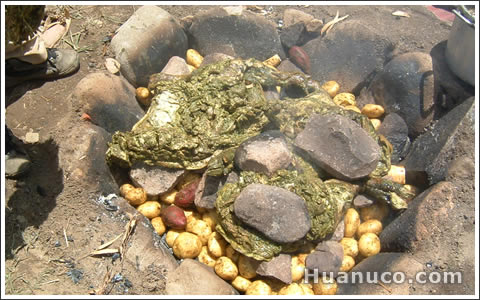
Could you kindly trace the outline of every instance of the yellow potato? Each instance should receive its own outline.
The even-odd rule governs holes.
[[[173,244],[173,251],[176,256],[181,259],[190,258],[196,258],[200,253],[202,248],[202,244],[199,237],[197,235],[187,232],[181,232],[175,240]]]
[[[120,195],[124,198],[127,193],[127,192],[133,189],[135,189],[135,187],[131,184],[128,183],[121,185],[119,191],[120,191]]]
[[[353,257],[357,256],[359,251],[358,249],[358,245],[357,241],[353,238],[343,238],[340,242],[340,243],[342,246],[344,251],[344,255],[347,255]]]
[[[164,194],[160,195],[160,201],[166,204],[173,204],[175,200],[175,197],[178,192],[176,189],[173,189],[173,190]]]
[[[161,206],[159,202],[157,201],[147,201],[137,207],[137,209],[141,214],[150,219],[152,219],[156,217],[159,217],[161,212]]]
[[[211,255],[208,251],[207,247],[205,246],[203,246],[199,255],[198,256],[198,260],[208,266],[213,267],[214,267],[216,262],[216,258]]]
[[[358,239],[364,234],[369,232],[378,235],[383,229],[382,223],[380,221],[373,219],[371,219],[360,224],[360,225],[357,230],[356,235]]]
[[[393,181],[397,183],[402,184],[404,185],[406,181],[406,171],[404,166],[391,165],[391,167],[388,173],[383,178]]]
[[[194,66],[187,64],[187,66],[189,70],[190,73],[197,69],[197,68],[194,67]]]
[[[149,106],[151,104],[151,100],[150,95],[151,97],[150,90],[149,92],[148,88],[142,87],[138,87],[135,92],[136,98],[141,104],[145,106]]]
[[[361,218],[364,222],[369,220],[374,219],[381,221],[388,215],[389,209],[383,202],[379,202],[367,207],[362,207],[360,210],[360,214]]]
[[[353,105],[346,105],[348,106],[344,106],[344,109],[352,110],[358,113],[361,113],[361,111],[357,106]]]
[[[316,295],[334,295],[337,293],[337,289],[338,287],[336,282],[335,279],[325,278],[326,279],[319,278],[318,283],[316,283],[312,284],[314,293]]]
[[[187,229],[186,231],[196,234],[200,239],[202,243],[202,245],[207,245],[208,243],[209,237],[212,233],[212,231],[209,225],[204,221],[200,220],[193,221],[193,225],[188,228],[188,222],[187,225]]]
[[[245,295],[269,295],[273,292],[271,288],[265,281],[261,280],[256,280],[251,283],[247,289],[245,293]]]
[[[279,55],[277,54],[275,54],[275,55],[269,58],[263,62],[265,64],[271,66],[276,67],[281,63],[281,59]]]
[[[360,217],[357,211],[353,208],[348,208],[344,217],[344,222],[345,226],[344,233],[344,237],[345,237],[349,238],[354,236],[360,224]]]
[[[409,202],[416,196],[420,193],[420,189],[417,187],[409,184],[405,184],[404,187],[406,189],[412,193],[415,194],[413,195],[415,196],[410,199],[406,199],[407,203]]]
[[[173,248],[174,243],[176,239],[180,234],[181,233],[186,231],[182,230],[171,229],[167,232],[166,237],[166,242],[169,247]]]
[[[146,202],[147,200],[147,193],[141,188],[135,188],[131,189],[127,189],[124,197],[131,205],[136,206],[140,205]]]
[[[215,227],[218,223],[218,216],[215,210],[207,210],[206,212],[202,214],[202,220],[208,223],[213,232],[215,229]]]
[[[201,220],[201,216],[198,212],[190,210],[184,210],[184,212],[187,222],[186,227],[186,231],[187,231],[191,232],[192,228],[194,225],[196,221]]]
[[[208,249],[213,256],[219,258],[217,257],[225,256],[227,243],[224,239],[219,233],[215,232],[214,232],[210,234],[210,235],[207,242],[208,248]]]
[[[377,118],[381,117],[384,113],[385,111],[383,107],[379,105],[375,104],[366,104],[362,109],[361,111],[362,113],[363,114],[370,118]]]
[[[218,258],[215,264],[214,269],[216,274],[220,277],[225,280],[233,280],[237,277],[238,273],[238,269],[236,265],[227,257],[225,256],[221,256],[223,257]]]
[[[281,288],[279,292],[278,291],[278,295],[305,295],[304,289],[297,283],[292,283],[288,285]]]
[[[322,86],[322,87],[332,98],[336,96],[340,89],[340,85],[335,81],[326,81]]]
[[[165,233],[166,229],[166,227],[161,217],[156,217],[151,220],[152,225],[157,233],[157,234],[162,235]]]
[[[358,243],[358,247],[359,251],[362,256],[369,257],[375,255],[379,253],[381,249],[380,240],[376,234],[370,232],[363,234],[360,238]]]
[[[381,124],[381,120],[375,118],[371,118],[373,119],[370,119],[370,121],[372,124],[375,130],[378,131],[379,128]]]
[[[291,258],[293,259],[292,260],[291,263],[292,281],[296,281],[304,278],[305,272],[305,264],[300,262],[299,257],[295,256]]]
[[[244,255],[240,255],[238,262],[239,274],[243,277],[249,279],[253,279],[256,275],[256,270],[260,262],[253,259]]]
[[[231,282],[231,283],[234,288],[241,292],[246,292],[246,291],[252,282],[249,280],[239,275]]]
[[[351,93],[349,93],[343,92],[345,93],[340,93],[333,97],[333,102],[338,105],[341,106],[350,106],[348,105],[356,106],[355,96]]]
[[[348,255],[344,255],[342,262],[342,264],[340,270],[342,272],[347,272],[351,270],[355,265],[355,261],[354,258]]]
[[[201,175],[197,173],[189,172],[187,172],[183,177],[181,181],[177,184],[176,189],[179,191],[184,187],[190,183],[197,180],[201,178]]]
[[[198,51],[197,51],[193,49],[188,49],[186,55],[186,60],[187,64],[194,66],[196,68],[198,68],[201,64],[203,60],[203,58]]]
[[[314,293],[312,285],[307,283],[301,283],[299,284],[302,289],[303,289],[304,293],[304,295],[314,295]]]
[[[226,247],[225,254],[226,256],[230,258],[233,262],[238,263],[239,257],[240,257],[240,253],[235,250],[231,245],[229,245]]]
[[[297,255],[299,262],[305,265],[306,257],[311,253],[301,253],[303,254],[299,254]]]

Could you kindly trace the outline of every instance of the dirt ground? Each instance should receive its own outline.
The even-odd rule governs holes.
[[[74,45],[82,60],[80,70],[73,75],[56,81],[46,82],[28,82],[6,91],[5,105],[6,109],[6,123],[20,140],[29,131],[40,133],[40,145],[25,147],[34,162],[29,174],[20,180],[5,179],[5,264],[5,293],[26,295],[49,294],[86,294],[101,284],[107,263],[106,259],[79,259],[97,245],[114,237],[118,226],[113,218],[94,201],[102,192],[83,183],[66,178],[63,169],[68,162],[59,160],[57,143],[78,126],[82,112],[68,101],[68,96],[80,80],[90,73],[105,70],[104,63],[106,57],[114,57],[108,42],[114,33],[132,14],[139,6],[122,5],[118,6],[48,6],[48,11],[59,12],[67,8],[72,18],[70,33],[63,39]],[[338,9],[341,16],[347,14],[372,26],[381,26],[398,45],[400,51],[429,51],[435,45],[448,38],[451,23],[438,20],[430,11],[418,6],[401,7],[393,6],[326,6],[301,5],[297,6],[264,6],[266,17],[275,22],[282,18],[282,11],[289,7],[299,9],[326,21],[331,20]],[[126,281],[112,290],[110,294],[162,294],[162,274],[145,274],[141,280],[132,273],[128,279],[134,284],[130,289]],[[178,19],[211,8],[208,6],[160,6]],[[390,14],[398,8],[410,14],[410,18],[395,18]],[[73,48],[65,41],[61,41],[58,48]],[[76,284],[73,279],[78,278],[79,273],[72,270],[79,270],[84,273]]]

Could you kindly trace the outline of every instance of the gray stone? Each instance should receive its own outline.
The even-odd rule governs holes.
[[[367,195],[366,195],[360,194],[362,195],[358,195],[354,198],[353,203],[355,207],[360,208],[367,207],[372,205],[375,203],[375,199]]]
[[[129,131],[141,118],[145,114],[135,98],[135,88],[123,78],[109,73],[91,73],[84,77],[77,85],[71,95],[72,101],[82,111],[90,116],[91,122],[103,128],[110,133],[117,131]]]
[[[266,131],[243,142],[237,149],[235,153],[235,163],[238,168],[244,171],[253,171],[266,174],[271,175],[278,170],[287,168],[290,164],[292,160],[292,154],[288,148],[285,137],[280,131]]]
[[[64,176],[70,180],[75,180],[91,187],[98,187],[103,194],[118,193],[118,186],[114,177],[110,169],[105,160],[105,154],[108,148],[107,143],[111,141],[111,134],[102,128],[88,122],[83,122],[75,126],[75,127],[66,138],[61,140],[58,146],[58,161],[62,162],[61,166]]]
[[[185,259],[176,270],[169,274],[166,284],[165,291],[167,295],[238,295],[238,292],[228,283],[215,274],[212,268],[200,262],[190,259]]]
[[[352,180],[361,178],[366,176],[373,171],[376,167],[380,157],[380,150],[378,144],[368,135],[366,131],[353,121],[340,115],[322,115],[316,114],[309,119],[303,131],[298,134],[295,140],[295,145],[311,158],[317,166],[325,170],[335,177],[344,180]]]
[[[429,249],[435,249],[440,245],[444,244],[442,231],[451,230],[449,220],[455,205],[453,201],[455,190],[454,186],[448,182],[440,182],[428,189],[413,199],[409,204],[408,209],[387,226],[384,229],[379,236],[382,247],[382,250],[398,252],[410,251],[414,253],[418,251]]]
[[[415,285],[420,285],[415,282],[415,275],[419,272],[425,271],[423,265],[410,255],[405,253],[380,253],[363,260],[349,272],[337,278],[337,282],[338,286],[337,295],[401,295],[416,294],[412,288]],[[391,272],[392,275],[397,272],[402,272],[405,276],[406,280],[401,283],[395,283],[392,279],[391,283],[384,283],[387,289],[378,284],[371,283],[372,280],[376,277],[379,282],[384,275],[386,280],[390,280],[393,277],[386,276],[387,272]],[[362,277],[363,281],[359,282],[359,273]],[[413,283],[408,283],[410,278]],[[370,277],[370,282],[366,280]],[[352,280],[356,278],[356,281]]]
[[[286,27],[281,31],[280,36],[281,41],[283,46],[287,48],[287,49],[298,44],[301,39],[302,35],[305,30],[305,25],[302,23],[296,23],[292,25],[287,27]]]
[[[344,220],[342,219],[338,224],[335,230],[331,235],[329,238],[330,241],[340,241],[344,236],[344,230],[345,226],[344,224]]]
[[[474,173],[475,175],[475,164],[473,160],[466,156],[462,156],[452,161],[448,166],[446,177],[446,180],[457,179],[466,179],[470,178]]]
[[[287,254],[280,254],[272,259],[272,260],[268,262],[264,262],[260,263],[256,271],[257,274],[263,276],[267,276],[275,278],[285,283],[289,284],[292,282],[291,269],[291,256]]]
[[[208,209],[215,209],[215,204],[217,197],[217,192],[222,188],[225,183],[234,183],[238,181],[238,174],[235,172],[231,172],[226,176],[207,176],[205,180],[205,184],[203,192],[201,197],[195,197],[195,206],[198,207]]]
[[[26,174],[30,168],[31,167],[31,163],[27,156],[19,154],[10,154],[10,153],[5,156],[5,176],[8,178],[17,178],[22,176]]]
[[[345,92],[352,92],[356,95],[369,79],[369,75],[382,69],[386,56],[392,44],[388,38],[381,30],[369,27],[359,20],[351,19],[347,19],[339,23],[326,35],[322,37],[318,37],[306,43],[302,48],[308,55],[310,59],[311,71],[312,78],[320,82],[325,82],[331,80],[336,80]]]
[[[387,114],[396,113],[400,115],[405,121],[409,130],[409,135],[415,137],[422,133],[424,129],[432,120],[435,114],[436,110],[435,102],[436,96],[434,84],[434,76],[432,68],[432,60],[429,54],[418,52],[410,52],[395,57],[385,65],[383,71],[376,75],[369,88],[377,104],[383,106]]]
[[[234,59],[234,57],[223,53],[210,53],[206,55],[205,56],[200,66],[201,67],[214,63],[230,59]]]
[[[284,10],[283,17],[284,27],[288,27],[295,24],[300,23],[306,24],[315,18],[313,16],[309,14],[299,10],[289,8]]]
[[[423,134],[416,139],[412,145],[408,155],[402,163],[405,167],[407,172],[427,172],[429,183],[432,184],[445,179],[448,164],[453,158],[453,149],[469,149],[469,146],[462,144],[468,142],[461,138],[468,131],[474,132],[475,120],[474,112],[475,114],[474,102],[475,98],[471,97],[456,107],[438,121],[431,130]]]
[[[383,120],[378,130],[378,133],[384,135],[387,140],[391,143],[393,147],[393,151],[391,159],[392,164],[396,164],[400,162],[407,154],[410,147],[410,140],[408,136],[408,127],[407,125],[401,116],[395,113],[389,113]]]
[[[136,10],[130,18],[118,29],[116,34],[112,39],[110,46],[115,54],[117,61],[121,63],[121,73],[131,83],[135,86],[147,86],[150,74],[158,73],[162,70],[172,56],[179,56],[184,57],[188,46],[188,40],[184,31],[177,21],[168,13],[164,10],[156,6],[149,5],[143,6]]]
[[[310,220],[305,201],[299,196],[285,189],[277,187],[259,184],[251,184],[244,188],[235,201],[234,206],[234,213],[243,222],[261,232],[274,241],[281,243],[295,242],[304,237],[310,229]]]
[[[166,74],[173,75],[187,75],[191,73],[187,65],[186,60],[178,56],[172,56],[161,72]]]
[[[313,33],[319,35],[323,26],[324,25],[322,21],[318,19],[312,19],[305,24],[305,28],[308,33]]]
[[[143,188],[147,194],[152,196],[164,194],[172,190],[175,186],[182,178],[185,172],[183,169],[174,169],[157,166],[151,166],[141,162],[137,162],[133,164],[129,174],[135,186]]]
[[[28,143],[33,144],[39,142],[40,139],[39,134],[40,133],[31,132],[27,132],[25,138],[25,142]]]
[[[281,45],[280,39],[276,29],[276,24],[259,15],[243,9],[242,7],[217,7],[200,13],[195,16],[189,29],[189,33],[191,36],[192,47],[198,51],[204,56],[211,53],[220,52],[236,57],[243,58],[255,58],[262,61],[278,53],[281,58],[285,58],[285,54]]]
[[[314,252],[308,255],[305,262],[306,266],[310,271],[317,270],[320,274],[324,272],[331,274],[335,277],[337,276],[339,271],[342,264],[343,256],[343,248],[339,242],[333,241],[326,241],[317,245]]]
[[[296,72],[303,73],[303,71],[288,59],[284,59],[277,68],[279,71],[286,72]]]

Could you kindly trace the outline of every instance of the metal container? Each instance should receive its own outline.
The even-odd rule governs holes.
[[[456,16],[451,29],[447,43],[446,52],[446,58],[448,65],[454,74],[474,87],[475,85],[475,18],[466,10],[465,6],[461,6],[457,9],[453,10],[453,12]]]

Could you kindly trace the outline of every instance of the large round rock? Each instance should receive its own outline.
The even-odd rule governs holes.
[[[234,206],[234,213],[239,219],[248,225],[256,229],[272,240],[281,243],[295,242],[304,237],[311,227],[310,219],[305,202],[302,198],[294,193],[282,188],[260,184],[250,184],[241,192],[235,201]]]
[[[415,137],[422,133],[424,128],[430,123],[434,116],[435,111],[434,98],[435,100],[434,77],[431,56],[425,53],[417,52],[411,52],[397,56],[384,66],[384,70],[376,76],[369,88],[377,104],[382,105],[385,109],[386,113],[396,113],[402,117],[407,124],[410,135]]]
[[[255,58],[259,60],[264,60],[276,54],[280,54],[281,58],[285,58],[285,54],[281,45],[280,38],[278,34],[274,23],[252,12],[245,10],[240,6],[233,7],[217,7],[201,13],[195,16],[189,29],[191,37],[192,47],[199,51],[203,56],[216,52],[221,52],[236,57],[245,58]]]

